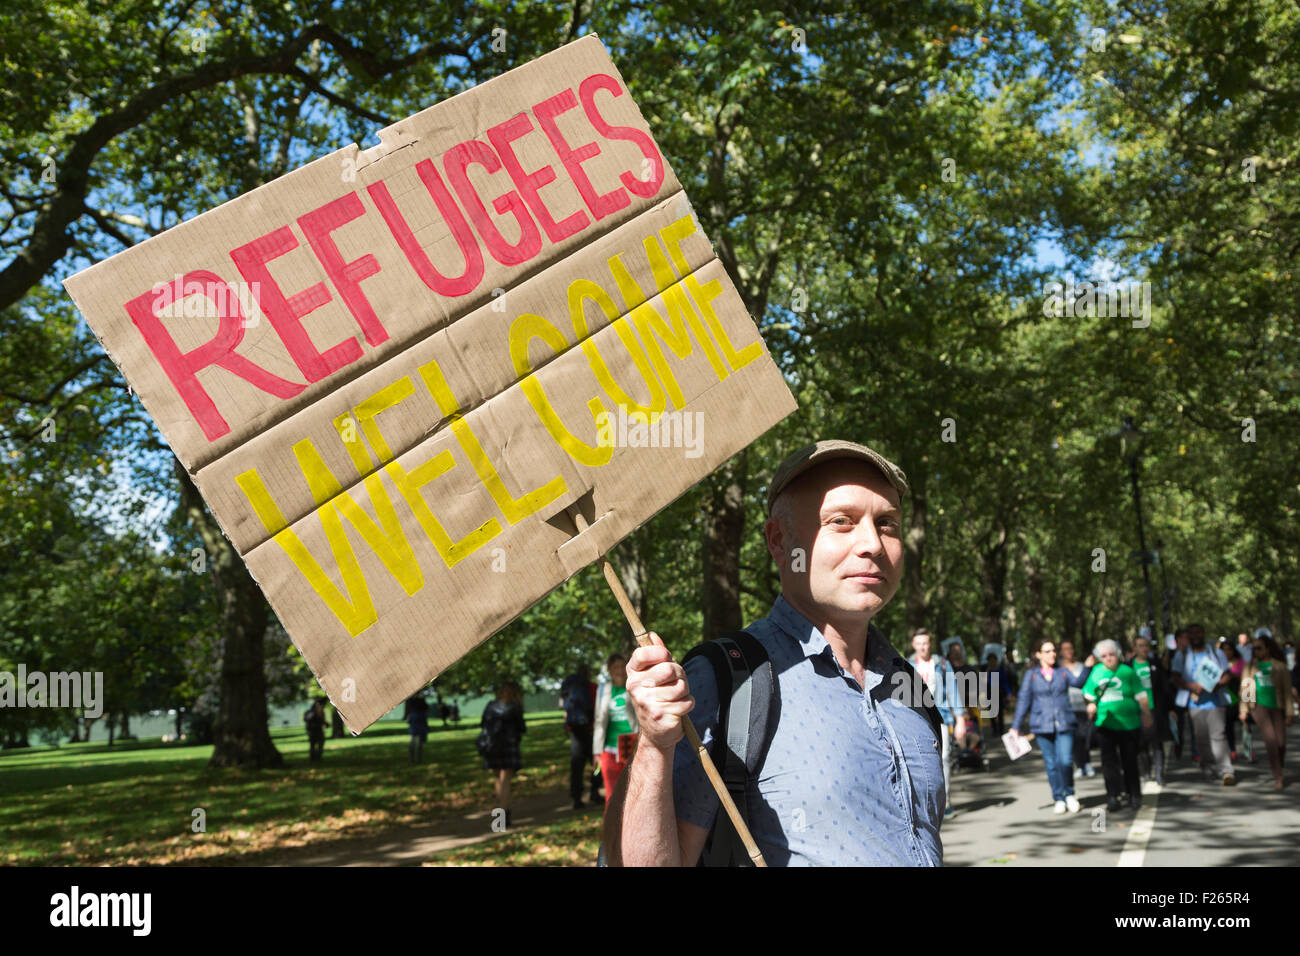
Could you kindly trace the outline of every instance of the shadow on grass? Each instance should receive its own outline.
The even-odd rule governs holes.
[[[322,763],[308,762],[306,737],[300,730],[276,729],[271,734],[287,765],[282,769],[257,771],[208,769],[211,748],[164,745],[109,749],[105,744],[67,747],[0,758],[0,841],[7,863],[48,865],[163,862],[250,863],[282,846],[297,846],[323,838],[357,835],[419,823],[490,800],[491,785],[474,745],[478,727],[463,724],[459,729],[431,728],[421,765],[409,765],[405,726],[377,728],[361,737],[328,740]],[[568,771],[568,742],[560,715],[531,715],[523,749],[526,768],[516,776],[515,789],[521,796],[562,786]],[[207,831],[195,834],[196,810],[201,811]]]
[[[482,842],[432,854],[421,863],[427,866],[595,866],[601,837],[602,812],[596,807],[562,821],[535,827],[527,827],[503,833]]]

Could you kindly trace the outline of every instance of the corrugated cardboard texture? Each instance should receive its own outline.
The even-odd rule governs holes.
[[[381,131],[380,145],[365,151],[350,145],[66,280],[69,292],[178,455],[350,729],[361,730],[570,577],[795,408],[795,403],[602,44],[589,36]],[[591,526],[580,536],[564,508],[582,507]]]

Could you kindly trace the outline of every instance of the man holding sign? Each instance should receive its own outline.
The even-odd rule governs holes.
[[[742,796],[755,840],[769,865],[940,865],[944,783],[937,720],[933,707],[912,699],[916,676],[871,621],[898,590],[903,567],[900,502],[908,487],[902,471],[872,450],[849,442],[827,441],[799,450],[778,467],[769,486],[766,540],[780,573],[781,591],[769,615],[748,627],[770,660],[779,718],[771,723],[764,759],[743,781]],[[717,734],[720,713],[727,709],[710,663],[701,656],[677,665],[656,636],[652,645],[639,648],[628,663],[628,691],[642,727],[637,752],[605,819],[610,862],[628,865],[694,865],[726,822],[694,753],[683,739],[682,718],[689,712],[706,746]],[[734,721],[726,732],[729,745],[737,731]]]
[[[1221,651],[1206,646],[1204,628],[1199,624],[1191,624],[1187,628],[1190,646],[1177,652],[1171,663],[1172,682],[1179,692],[1176,698],[1177,706],[1186,707],[1196,736],[1197,751],[1201,758],[1203,770],[1217,774],[1225,787],[1236,783],[1226,737],[1223,694],[1217,689],[1229,682],[1231,676],[1226,658]]]

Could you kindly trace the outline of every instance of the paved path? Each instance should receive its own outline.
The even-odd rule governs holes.
[[[1236,764],[1238,785],[1230,788],[1200,778],[1198,767],[1189,760],[1171,762],[1164,790],[1149,782],[1144,785],[1144,807],[1136,817],[1129,809],[1107,814],[1103,777],[1076,778],[1076,792],[1083,807],[1079,814],[1055,815],[1038,749],[1013,764],[998,747],[987,773],[963,771],[954,778],[953,803],[960,813],[943,825],[944,861],[948,866],[1187,866],[1300,865],[1300,782],[1291,782],[1282,793],[1273,793],[1262,745],[1252,766],[1242,753]],[[270,864],[297,866],[418,865],[435,853],[497,838],[488,809],[432,821],[426,826],[393,828],[375,836],[330,840],[276,853]],[[515,800],[514,821],[525,827],[557,822],[573,814],[567,795],[559,792]],[[1300,780],[1296,762],[1300,749],[1300,724],[1289,732],[1289,780]],[[580,812],[599,814],[598,806]]]
[[[1225,788],[1218,782],[1202,781],[1198,766],[1189,760],[1172,761],[1163,791],[1150,782],[1144,784],[1144,807],[1136,818],[1130,809],[1107,814],[1104,783],[1100,774],[1090,778],[1076,777],[1076,793],[1082,805],[1081,813],[1055,816],[1039,750],[1012,764],[1000,747],[988,773],[962,772],[954,780],[953,804],[959,812],[942,830],[946,866],[1187,866],[1300,865],[1300,775],[1295,768],[1300,746],[1300,725],[1288,733],[1288,787],[1278,794],[1271,790],[1272,780],[1261,744],[1253,766],[1242,752],[1236,764],[1238,786]]]

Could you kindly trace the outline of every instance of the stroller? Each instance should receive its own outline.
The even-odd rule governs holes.
[[[984,756],[983,738],[979,730],[979,722],[977,717],[974,721],[968,723],[964,737],[959,745],[954,741],[956,751],[955,758],[956,767],[960,770],[967,770],[984,771],[988,769],[988,763]]]

